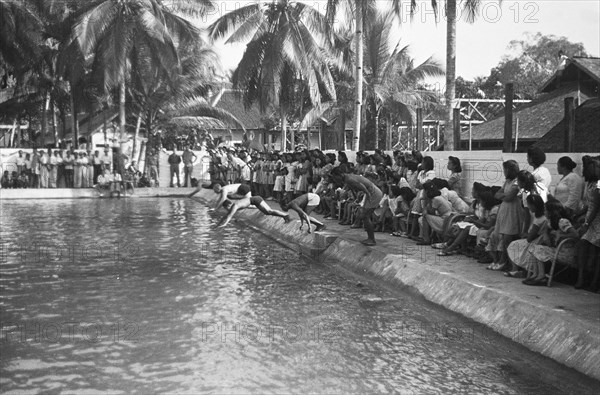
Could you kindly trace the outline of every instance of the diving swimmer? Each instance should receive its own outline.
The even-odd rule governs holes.
[[[282,217],[286,223],[290,221],[289,214],[283,213],[283,212],[271,209],[269,205],[259,196],[251,196],[250,187],[244,184],[242,184],[236,192],[236,195],[244,196],[244,197],[234,202],[227,200],[222,204],[229,211],[227,216],[222,219],[218,225],[218,227],[223,227],[227,225],[238,210],[247,208],[251,205],[253,205],[266,215]]]
[[[300,218],[301,224],[300,229],[303,228],[304,221],[306,221],[308,228],[308,233],[311,234],[311,223],[316,225],[315,232],[325,229],[325,225],[310,216],[310,213],[319,205],[320,201],[319,195],[312,193],[306,193],[289,202],[284,201],[280,201],[281,210],[287,211],[291,209],[297,212]]]

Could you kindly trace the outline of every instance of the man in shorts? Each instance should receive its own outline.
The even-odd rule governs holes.
[[[220,184],[215,184],[213,187],[213,191],[219,196],[213,209],[217,210],[227,199],[239,199],[247,196],[250,197],[249,194],[239,195],[238,190],[242,184],[237,184],[230,184],[223,186]],[[202,185],[198,185],[197,188],[187,197],[192,197],[202,189]]]
[[[283,211],[287,211],[291,209],[297,212],[300,218],[301,223],[300,230],[303,226],[305,220],[308,227],[308,233],[311,234],[311,224],[316,224],[315,232],[325,229],[325,225],[310,216],[310,213],[319,205],[320,201],[319,195],[310,192],[300,196],[288,203],[284,200],[279,203]]]
[[[268,215],[282,217],[286,223],[290,221],[289,214],[283,213],[283,212],[271,209],[269,205],[259,196],[251,196],[250,190],[250,186],[243,184],[237,190],[236,194],[244,197],[234,202],[227,200],[222,205],[229,210],[228,215],[221,220],[218,226],[222,227],[226,226],[238,210],[245,209],[252,205],[259,209],[263,214]]]
[[[368,236],[366,240],[361,241],[361,243],[368,246],[372,246],[376,245],[374,237],[374,226],[371,219],[375,209],[379,207],[383,194],[381,190],[372,182],[366,178],[362,176],[354,174],[346,174],[339,166],[331,171],[330,176],[333,182],[337,186],[345,186],[357,192],[364,192],[364,198],[360,204],[363,208],[356,222],[363,220],[364,226]]]

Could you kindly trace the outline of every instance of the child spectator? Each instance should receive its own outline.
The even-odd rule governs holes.
[[[503,163],[503,167],[505,178],[505,183],[501,190],[495,194],[495,198],[502,201],[498,210],[497,218],[493,233],[491,235],[486,250],[491,254],[493,262],[487,268],[491,270],[506,270],[508,262],[506,250],[508,246],[521,232],[523,223],[521,205],[518,195],[519,189],[517,182],[517,176],[519,171],[519,167],[517,162],[513,160],[508,160]]]
[[[459,197],[462,197],[462,170],[461,163],[459,158],[453,156],[449,156],[447,168],[451,173],[448,179],[448,189],[455,191]]]

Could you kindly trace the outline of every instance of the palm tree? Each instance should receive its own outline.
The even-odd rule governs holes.
[[[416,66],[409,54],[408,46],[401,47],[399,39],[392,49],[389,44],[389,39],[393,27],[394,15],[389,12],[383,13],[374,11],[367,14],[367,22],[365,32],[364,46],[366,50],[364,77],[368,119],[370,118],[374,124],[374,149],[379,148],[379,123],[380,115],[383,109],[392,107],[399,111],[405,120],[411,121],[414,117],[415,109],[435,102],[435,93],[417,88],[427,78],[440,76],[444,74],[442,66],[430,57],[421,64]]]
[[[267,112],[269,105],[279,109],[282,135],[282,149],[286,149],[287,116],[293,105],[294,96],[303,100],[304,94],[297,94],[298,90],[304,90],[313,106],[322,102],[322,90],[327,99],[335,100],[336,95],[333,79],[329,68],[330,60],[327,50],[330,46],[330,30],[326,18],[316,9],[305,4],[292,2],[288,0],[275,0],[267,4],[258,2],[243,7],[222,16],[209,27],[209,34],[214,39],[229,36],[227,43],[244,42],[250,38],[245,53],[233,75],[234,88],[242,90],[244,103],[248,107],[257,102],[262,113]]]
[[[97,0],[83,6],[73,30],[74,37],[78,42],[85,57],[93,59],[93,68],[99,73],[102,84],[107,91],[114,87],[119,87],[119,111],[121,144],[124,144],[126,119],[125,113],[126,85],[132,65],[132,53],[143,50],[152,62],[164,70],[170,79],[177,75],[179,68],[179,60],[176,48],[199,38],[200,32],[188,21],[179,16],[174,12],[203,13],[212,2],[205,0],[182,0],[178,1],[140,0]]]

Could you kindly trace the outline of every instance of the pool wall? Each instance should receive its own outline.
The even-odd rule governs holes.
[[[471,319],[481,325],[480,332],[472,334],[474,340],[488,330],[492,330],[528,348],[596,379],[600,379],[600,299],[597,294],[584,293],[563,287],[528,287],[521,284],[519,280],[509,279],[513,288],[503,286],[501,282],[507,280],[499,273],[494,273],[500,284],[490,283],[490,272],[483,270],[485,277],[481,277],[481,281],[468,278],[442,265],[427,264],[427,258],[421,255],[422,250],[413,245],[395,253],[384,247],[367,247],[341,234],[330,233],[310,234],[299,230],[297,223],[286,224],[278,217],[268,217],[255,210],[242,210],[236,214],[236,220],[273,238],[294,250],[329,265],[338,265],[357,274],[372,277],[388,286],[409,288],[421,295],[427,300]],[[586,301],[574,300],[578,307],[590,310],[585,314],[577,314],[556,304],[562,301],[567,307],[569,300],[583,297]],[[196,196],[206,202],[214,198],[212,191],[203,190]],[[544,295],[552,295],[551,301],[544,301]]]

